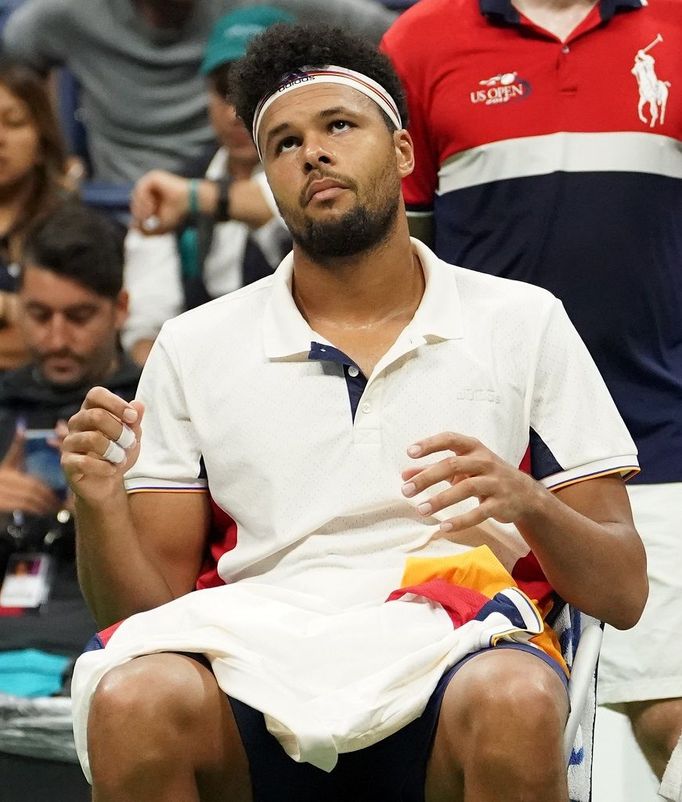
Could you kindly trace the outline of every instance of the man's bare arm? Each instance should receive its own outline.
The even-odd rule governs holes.
[[[616,475],[586,480],[552,493],[530,476],[505,462],[475,439],[450,432],[424,439],[410,448],[407,453],[414,458],[449,450],[448,457],[424,469],[412,468],[403,473],[405,495],[410,497],[441,481],[448,481],[452,486],[417,508],[425,516],[468,498],[478,498],[479,504],[474,510],[444,521],[440,528],[453,533],[481,523],[489,518],[516,526],[538,559],[549,582],[565,600],[587,613],[622,629],[632,627],[640,617],[648,592],[645,551],[632,520],[629,502],[622,480]]]
[[[99,386],[89,392],[81,409],[69,422],[69,433],[62,444],[62,463],[75,497],[77,529],[77,561],[79,578],[84,595],[98,624],[103,627],[137,612],[155,607],[191,591],[198,573],[209,523],[209,506],[206,494],[149,492],[128,496],[123,485],[123,474],[138,458],[143,408],[138,402],[128,403]],[[109,444],[120,436],[124,420],[135,435],[135,443],[126,450],[123,461],[113,464],[102,457]]]
[[[183,223],[189,213],[191,180],[160,170],[153,170],[141,177],[135,185],[131,200],[131,212],[136,227],[145,234],[158,235],[173,231]],[[230,219],[244,223],[255,230],[273,218],[273,213],[257,181],[249,177],[232,181],[228,189]],[[203,214],[214,216],[218,207],[219,189],[216,182],[206,179],[195,179],[198,209]]]

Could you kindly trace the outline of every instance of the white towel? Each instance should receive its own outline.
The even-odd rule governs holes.
[[[659,790],[659,795],[670,802],[682,802],[682,735],[675,748],[672,753],[662,780]]]

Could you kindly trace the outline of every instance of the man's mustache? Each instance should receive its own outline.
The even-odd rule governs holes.
[[[44,353],[39,356],[39,361],[44,362],[50,359],[62,359],[67,358],[82,364],[84,360],[82,357],[68,349],[62,349],[58,351],[52,351]]]
[[[357,183],[351,179],[333,172],[322,171],[317,169],[310,173],[306,183],[300,193],[299,198],[299,203],[303,208],[307,203],[307,194],[311,185],[316,181],[327,179],[336,181],[343,185],[350,190],[355,192],[357,189]]]

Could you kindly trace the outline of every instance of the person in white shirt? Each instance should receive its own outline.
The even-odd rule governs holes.
[[[139,225],[130,229],[125,242],[125,285],[130,297],[130,314],[122,335],[123,345],[139,364],[143,364],[163,323],[184,310],[237,289],[272,272],[290,247],[290,238],[276,208],[252,141],[227,97],[230,66],[244,54],[248,40],[272,24],[293,22],[293,16],[271,6],[254,6],[237,10],[221,18],[211,32],[201,69],[207,80],[211,123],[220,147],[213,158],[202,182],[155,170],[144,176],[135,187],[132,208]],[[156,228],[150,232],[148,224],[150,217],[156,221]]]

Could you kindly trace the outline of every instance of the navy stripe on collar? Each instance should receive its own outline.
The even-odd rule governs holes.
[[[479,0],[481,13],[487,16],[491,16],[499,18],[510,24],[518,24],[520,19],[520,15],[517,9],[513,5],[511,0]],[[646,5],[646,0],[600,0],[600,15],[603,21],[609,20],[617,10],[624,9],[637,9]]]

